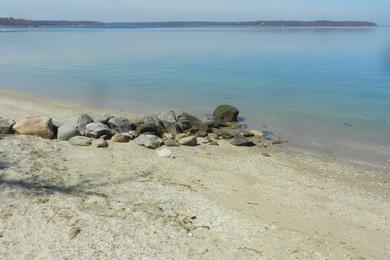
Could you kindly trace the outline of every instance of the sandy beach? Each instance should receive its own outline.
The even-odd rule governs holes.
[[[225,141],[220,141],[219,146],[175,147],[171,149],[176,158],[159,158],[154,151],[137,145],[133,142],[122,144],[109,142],[109,147],[105,149],[72,146],[66,141],[50,140],[29,136],[3,135],[0,140],[0,259],[390,259],[390,173],[325,159],[319,155],[289,150],[278,146],[268,148],[252,147],[236,147]],[[0,116],[17,120],[29,116],[47,116],[64,123],[74,123],[82,112],[95,116],[104,112],[130,117],[137,116],[130,113],[111,111],[0,89]]]

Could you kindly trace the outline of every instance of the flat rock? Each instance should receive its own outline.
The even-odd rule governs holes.
[[[24,135],[30,135],[37,136],[48,139],[53,139],[54,137],[54,127],[52,123],[52,119],[47,117],[30,117],[18,121],[13,125],[12,130],[15,134]]]
[[[75,136],[79,136],[80,134],[76,126],[72,126],[65,125],[58,127],[57,138],[59,140],[61,140],[66,141]]]
[[[85,136],[88,137],[94,138],[98,138],[104,135],[112,136],[113,135],[112,131],[107,125],[100,123],[90,123],[86,125],[85,130]]]
[[[108,122],[109,127],[114,130],[118,133],[127,133],[130,131],[135,129],[135,126],[131,123],[129,119],[122,117],[112,117],[114,118],[110,118]]]
[[[92,143],[90,139],[90,138],[83,136],[77,136],[73,137],[69,139],[69,143],[76,146],[90,146]]]
[[[161,146],[162,144],[162,139],[154,135],[146,135],[142,134],[134,140],[136,144],[147,147],[148,148],[155,149]]]
[[[251,139],[250,141],[250,139],[243,136],[239,134],[237,134],[236,136],[235,134],[233,141],[232,139],[231,144],[235,145],[236,146],[251,146],[255,145]]]
[[[171,150],[170,150],[167,148],[165,147],[161,147],[163,148],[160,148],[156,150],[156,154],[160,157],[164,158],[168,158],[172,157],[172,153]]]
[[[126,133],[119,133],[112,136],[111,140],[114,142],[122,143],[126,143],[130,141],[131,139],[130,135]]]
[[[16,121],[8,119],[4,118],[0,118],[0,134],[11,134],[12,132],[12,128]]]
[[[196,146],[197,144],[197,138],[194,136],[187,136],[189,137],[184,137],[178,140],[179,144],[187,146]]]
[[[86,125],[93,122],[94,121],[92,117],[87,114],[83,114],[81,115],[80,115],[77,121],[77,126],[76,126],[81,135],[85,135],[85,131]]]
[[[239,111],[238,109],[232,106],[228,105],[219,105],[214,111],[213,116],[215,121],[220,122],[237,122]]]

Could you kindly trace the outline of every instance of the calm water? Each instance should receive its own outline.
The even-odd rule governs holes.
[[[217,104],[226,103],[236,105],[250,126],[273,132],[278,136],[288,139],[292,147],[301,147],[339,157],[365,161],[373,165],[390,167],[390,27],[370,28],[372,29],[285,28],[134,29],[0,29],[0,84],[9,88],[86,103],[103,107],[124,109],[138,113],[156,112],[162,109],[172,108],[189,111],[199,115],[207,115]]]

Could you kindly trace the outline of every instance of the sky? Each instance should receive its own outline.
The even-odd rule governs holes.
[[[271,20],[275,19],[292,20],[315,20],[319,19],[340,20],[367,20],[390,25],[390,0],[0,0],[0,17],[10,17],[36,19],[95,20],[109,22],[122,21],[126,22],[139,21],[172,21],[176,20],[189,21],[199,20],[216,21]]]

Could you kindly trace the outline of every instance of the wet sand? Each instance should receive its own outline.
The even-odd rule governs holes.
[[[249,259],[289,259],[293,258],[326,259],[390,259],[390,175],[382,171],[364,168],[323,158],[319,155],[287,150],[282,147],[261,148],[257,147],[246,148],[236,147],[222,140],[219,146],[177,147],[171,149],[176,159],[159,158],[154,151],[138,146],[133,142],[125,144],[111,143],[107,150],[93,147],[75,147],[66,142],[26,136],[3,136],[0,140],[0,258],[5,259]],[[63,123],[75,122],[80,113],[87,112],[94,116],[103,112],[133,117],[123,112],[102,110],[47,98],[0,89],[0,116],[15,119],[36,115],[49,116]]]

